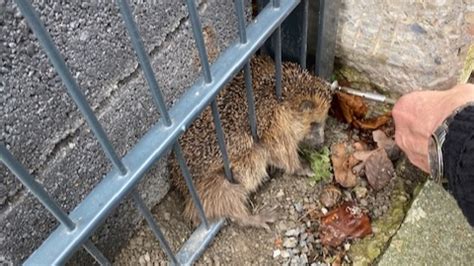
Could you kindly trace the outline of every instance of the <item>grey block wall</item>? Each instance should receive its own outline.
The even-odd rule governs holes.
[[[13,1],[0,0],[0,117],[1,141],[29,170],[66,211],[72,210],[112,167],[105,156],[66,90]],[[34,1],[34,5],[95,112],[120,156],[124,155],[159,118],[118,11],[113,1]],[[153,68],[170,107],[192,83],[199,74],[198,58],[184,1],[162,0],[158,1],[134,1],[132,7],[147,50],[150,54]],[[4,166],[0,164],[0,261],[18,263],[24,260],[47,236],[57,225],[54,219],[15,178]],[[117,251],[142,219],[127,199],[111,216],[92,238],[109,258]],[[203,25],[216,32],[214,47],[221,51],[237,38],[237,24],[232,0],[203,0],[198,2]],[[156,205],[169,189],[165,164],[162,159],[146,176],[140,184],[140,191],[149,206]],[[90,262],[89,257],[82,252],[74,257],[74,261]]]

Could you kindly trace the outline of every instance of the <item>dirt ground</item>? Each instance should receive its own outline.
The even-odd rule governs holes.
[[[217,265],[221,264],[230,265],[276,265],[317,265],[334,262],[336,254],[340,254],[337,258],[341,263],[350,264],[350,259],[345,253],[351,247],[352,241],[346,241],[336,249],[329,250],[321,245],[321,241],[318,236],[319,221],[310,218],[308,214],[312,209],[324,214],[328,210],[321,205],[319,198],[325,184],[321,183],[311,184],[308,178],[277,173],[252,197],[253,209],[277,207],[278,219],[271,227],[271,233],[261,229],[239,227],[231,223],[226,225],[217,236],[201,258],[197,261],[196,265]],[[174,251],[177,251],[192,232],[189,224],[181,216],[182,206],[182,199],[176,191],[171,191],[159,205],[155,207],[152,211]],[[166,257],[148,226],[144,223],[128,244],[114,260],[116,265],[157,265],[167,261]],[[342,190],[342,200],[354,200],[363,211],[367,213],[372,220],[386,213],[390,206],[390,193],[394,188],[393,180],[384,188],[377,192],[373,191],[364,179],[359,179],[357,187]],[[347,135],[347,125],[338,122],[333,118],[329,118],[326,132],[326,139],[327,145],[351,138],[358,139],[357,131]]]

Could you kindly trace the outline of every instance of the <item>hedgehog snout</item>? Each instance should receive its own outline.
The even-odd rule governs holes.
[[[324,138],[325,140],[324,133],[324,123],[319,123],[313,122],[315,123],[311,123],[311,128],[309,134],[306,135],[303,141],[303,144],[312,148],[317,149],[321,149],[324,143]]]

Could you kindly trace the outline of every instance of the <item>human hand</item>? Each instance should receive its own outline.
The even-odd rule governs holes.
[[[395,126],[395,140],[397,144],[413,164],[429,174],[428,151],[428,145],[431,135],[442,122],[458,107],[470,101],[474,101],[474,84],[463,84],[444,91],[419,91],[410,93],[403,96],[398,100],[392,110]]]

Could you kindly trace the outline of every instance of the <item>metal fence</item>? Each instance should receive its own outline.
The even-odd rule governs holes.
[[[216,96],[226,83],[231,80],[238,71],[244,69],[246,89],[252,135],[256,138],[257,132],[251,73],[249,60],[267,40],[271,40],[276,64],[276,95],[281,97],[281,77],[282,57],[281,24],[290,13],[300,4],[303,16],[301,20],[303,33],[299,55],[302,66],[306,67],[306,53],[308,0],[279,0],[273,0],[261,9],[256,19],[246,26],[243,0],[235,0],[235,10],[238,18],[239,40],[221,53],[213,65],[209,64],[200,21],[194,0],[186,0],[195,40],[202,68],[202,75],[171,109],[167,110],[163,96],[157,82],[127,0],[117,0],[123,20],[161,118],[123,158],[119,158],[102,127],[65,63],[63,58],[28,0],[14,0],[64,83],[68,92],[83,115],[106,155],[114,167],[71,213],[67,214],[2,144],[0,148],[0,159],[54,216],[61,223],[32,255],[25,261],[25,265],[44,265],[63,264],[82,246],[102,265],[109,265],[110,261],[88,240],[95,230],[124,198],[130,193],[136,206],[156,236],[172,264],[192,264],[202,253],[223,225],[223,219],[209,224],[193,185],[192,178],[185,162],[177,139],[200,113],[210,104],[219,145],[223,158],[226,178],[232,179],[225,143],[225,138],[215,100]],[[135,188],[147,170],[170,149],[174,151],[193,200],[199,212],[201,224],[175,255],[171,249],[155,220]],[[319,29],[318,51],[325,51],[324,37]],[[324,11],[324,0],[320,0],[320,22]],[[324,58],[318,56],[316,65],[325,65]]]

